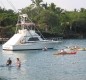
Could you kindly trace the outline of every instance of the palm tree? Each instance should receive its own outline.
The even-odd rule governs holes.
[[[37,14],[39,14],[41,9],[41,2],[44,2],[41,0],[31,0],[32,2],[32,4],[30,4],[34,7],[32,8],[37,11]]]
[[[40,3],[44,1],[42,0],[31,0],[33,5],[38,8],[40,7]]]

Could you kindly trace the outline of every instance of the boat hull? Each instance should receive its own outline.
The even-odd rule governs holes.
[[[55,48],[55,44],[56,46],[58,42],[59,44],[59,41],[38,41],[40,42],[35,42],[31,43],[33,42],[23,44],[15,45],[3,45],[3,50],[35,50],[44,49],[46,46],[47,49],[51,49]]]

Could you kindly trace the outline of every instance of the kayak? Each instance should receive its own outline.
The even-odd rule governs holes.
[[[76,51],[72,51],[70,52],[66,52],[69,54],[76,54]]]
[[[72,52],[60,52],[53,55],[61,55],[72,54],[76,54],[78,52],[74,51],[70,51]]]

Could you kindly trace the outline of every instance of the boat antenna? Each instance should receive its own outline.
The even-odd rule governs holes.
[[[7,1],[11,6],[16,13],[17,11],[15,7],[10,0],[7,0]]]
[[[18,9],[18,19],[17,24],[19,23],[19,17],[21,13],[21,9]],[[17,28],[19,27],[16,27],[15,33],[17,33]],[[16,26],[17,26],[17,25],[16,25]]]
[[[36,28],[37,30],[40,34],[43,39],[46,39],[44,37],[37,27]]]

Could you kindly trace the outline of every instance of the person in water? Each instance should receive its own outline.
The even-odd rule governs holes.
[[[7,66],[11,66],[12,62],[13,61],[9,58],[6,63]]]
[[[16,58],[17,62],[16,60],[16,65],[17,67],[21,67],[21,62],[19,58]]]

